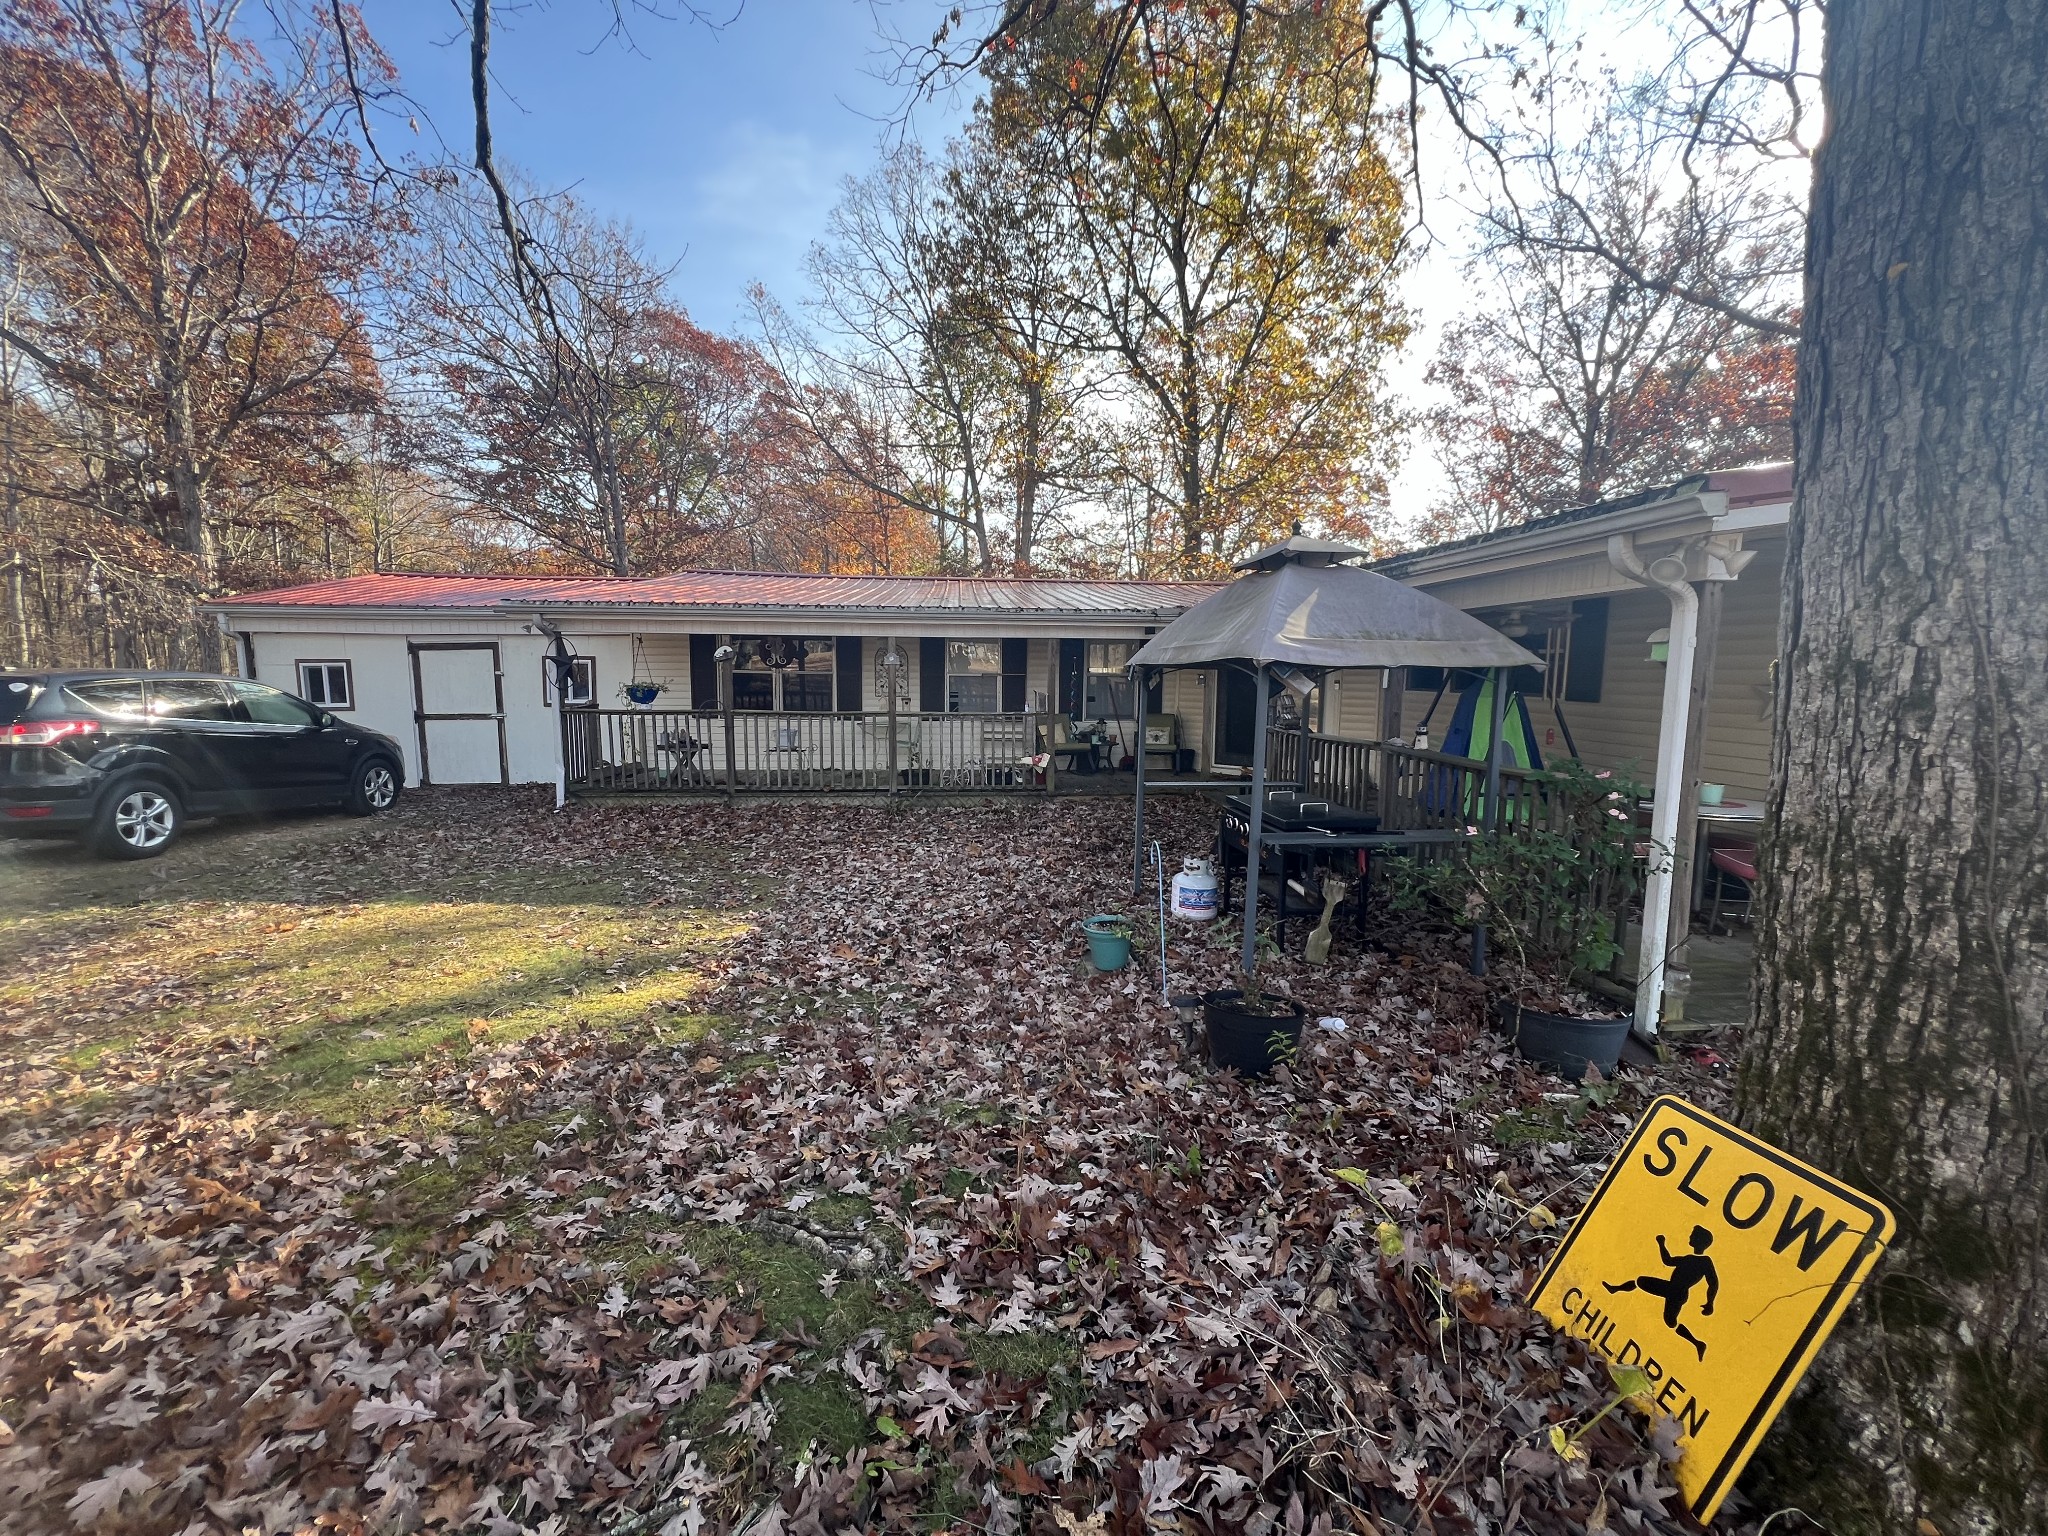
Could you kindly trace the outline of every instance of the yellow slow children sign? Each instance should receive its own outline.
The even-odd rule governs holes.
[[[1680,1434],[1679,1489],[1699,1520],[1711,1518],[1801,1375],[1877,1259],[1894,1228],[1885,1206],[1676,1097],[1655,1099],[1538,1280],[1530,1303],[1555,1325],[1615,1362],[1645,1372],[1654,1409],[1673,1420]]]

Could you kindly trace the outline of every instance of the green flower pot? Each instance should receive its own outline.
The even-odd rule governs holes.
[[[1107,973],[1119,971],[1128,964],[1132,953],[1132,942],[1122,918],[1110,915],[1097,915],[1083,921],[1079,926],[1089,945],[1091,961],[1097,970]]]

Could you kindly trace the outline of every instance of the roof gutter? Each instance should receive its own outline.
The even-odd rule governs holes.
[[[1725,510],[1726,497],[1720,494],[1694,491],[1684,495],[1583,520],[1514,531],[1494,538],[1435,551],[1426,550],[1381,561],[1372,568],[1397,579],[1408,580],[1424,575],[1454,571],[1466,565],[1503,560],[1508,561],[1531,550],[1558,547],[1581,541],[1597,541],[1622,533],[1633,534],[1692,515],[1713,520]]]

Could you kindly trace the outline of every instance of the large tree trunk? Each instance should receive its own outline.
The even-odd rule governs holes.
[[[1824,86],[1830,135],[1816,166],[1796,419],[1797,481],[1783,616],[1784,645],[1753,1023],[1739,1103],[1748,1124],[1894,1204],[1898,1241],[1805,1395],[1766,1446],[1762,1485],[1842,1531],[2048,1531],[2048,1157],[2048,785],[2048,11],[2037,0],[1831,0]]]

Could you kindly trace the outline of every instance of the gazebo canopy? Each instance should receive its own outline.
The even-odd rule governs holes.
[[[1542,666],[1541,660],[1514,640],[1447,603],[1380,574],[1341,562],[1364,555],[1364,551],[1296,534],[1237,563],[1247,574],[1182,614],[1151,637],[1132,659],[1132,667],[1205,666],[1227,661],[1317,669],[1382,668],[1404,666],[1471,668]]]

